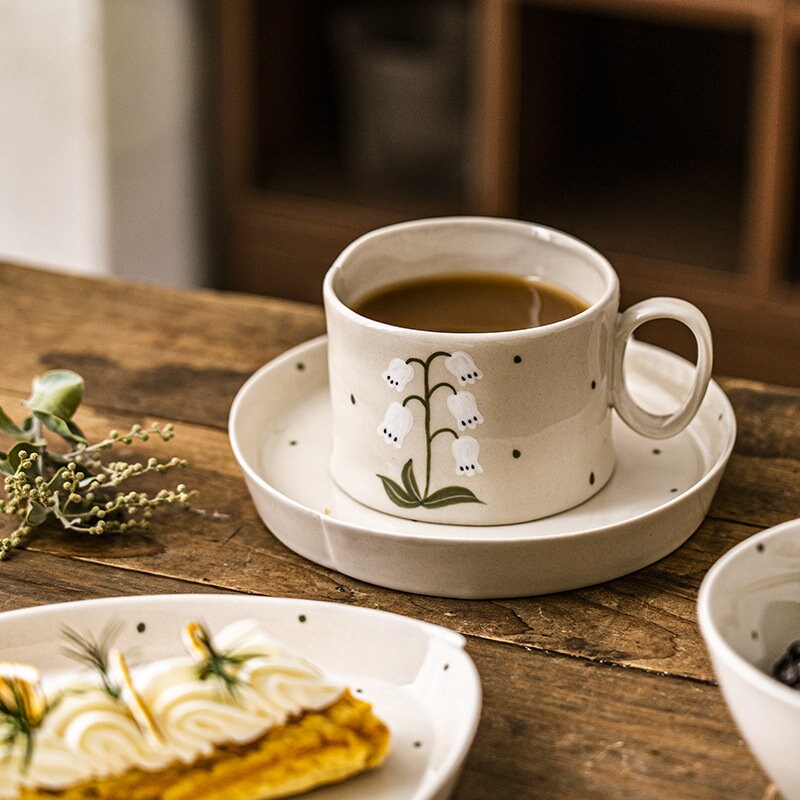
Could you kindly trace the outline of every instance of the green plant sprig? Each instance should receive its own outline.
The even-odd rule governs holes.
[[[256,656],[253,654],[241,653],[230,650],[223,652],[218,651],[208,630],[204,625],[196,622],[187,623],[184,632],[184,642],[190,653],[197,660],[196,673],[199,680],[205,681],[211,678],[216,678],[231,696],[235,696],[241,685],[241,680],[238,673],[241,666]]]
[[[23,744],[23,755],[20,767],[23,772],[29,767],[32,758],[34,743],[34,734],[54,705],[49,704],[41,690],[38,673],[34,668],[11,664],[2,664],[0,679],[0,742],[8,755],[20,739]]]
[[[118,683],[111,678],[109,666],[109,653],[113,642],[120,633],[122,626],[120,622],[112,622],[107,625],[96,639],[90,632],[84,635],[69,627],[64,628],[63,635],[66,641],[64,652],[70,658],[89,667],[99,675],[104,689],[112,698],[117,699],[121,698],[122,690]]]
[[[0,431],[16,440],[16,444],[7,452],[0,451],[0,473],[4,474],[5,499],[0,499],[0,512],[21,518],[16,528],[8,537],[0,539],[0,560],[7,558],[11,551],[22,544],[33,530],[52,517],[67,530],[94,535],[148,528],[155,509],[172,504],[187,506],[192,493],[181,483],[174,489],[162,489],[153,495],[140,491],[124,491],[121,487],[124,482],[148,473],[162,473],[173,468],[186,466],[186,460],[175,457],[163,462],[151,457],[145,463],[103,459],[103,455],[116,446],[126,445],[156,437],[166,443],[174,437],[173,426],[154,423],[145,428],[137,424],[124,433],[112,430],[106,438],[91,445],[72,418],[82,400],[84,383],[80,376],[70,370],[53,370],[34,380],[32,396],[22,404],[33,412],[17,426],[0,407]],[[53,451],[44,436],[45,429],[60,437],[67,444],[64,452]]]

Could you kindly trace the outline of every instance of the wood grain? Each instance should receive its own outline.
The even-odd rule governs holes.
[[[650,567],[598,586],[547,596],[475,602],[409,594],[375,587],[307,561],[281,545],[259,520],[229,445],[226,429],[227,409],[241,383],[267,359],[324,330],[321,309],[287,302],[207,292],[183,292],[64,276],[0,264],[0,299],[6,312],[6,364],[0,379],[0,406],[17,419],[34,373],[56,366],[77,369],[87,380],[86,398],[77,420],[93,438],[141,421],[175,422],[176,438],[166,446],[151,442],[130,448],[129,457],[181,455],[190,463],[171,479],[199,489],[191,510],[168,509],[156,517],[149,533],[89,538],[45,526],[24,550],[0,565],[0,611],[79,598],[167,592],[218,591],[316,599],[386,610],[444,625],[464,634],[481,675],[485,696],[483,720],[455,797],[459,798],[692,798],[763,797],[769,785],[741,741],[719,694],[696,623],[695,597],[704,574],[720,555],[761,528],[799,516],[800,438],[800,392],[739,380],[720,380],[734,406],[739,427],[736,447],[706,521],[682,547]],[[7,533],[13,524],[3,517],[0,532]]]
[[[268,533],[255,512],[224,432],[177,422],[177,434],[165,452],[187,458],[191,466],[175,473],[174,479],[201,490],[190,511],[168,509],[155,518],[151,533],[101,538],[70,535],[49,527],[29,544],[33,550],[117,566],[127,570],[193,581],[210,587],[283,596],[302,596],[392,610],[454,628],[463,633],[550,652],[558,652],[594,660],[707,680],[712,676],[695,624],[695,596],[705,571],[722,553],[754,532],[755,528],[710,516],[684,546],[649,568],[600,586],[538,598],[520,598],[494,602],[457,600],[411,595],[375,587],[311,563],[290,551]],[[81,422],[89,435],[103,436],[110,427],[133,423],[135,416],[103,415],[90,409]],[[732,486],[725,493],[741,501],[723,515],[746,512],[753,517],[758,509],[748,505],[748,495]],[[163,451],[160,446],[148,444],[128,453],[140,460]],[[12,395],[0,392],[0,404],[8,410]],[[775,513],[783,494],[775,496],[770,513]],[[9,520],[0,519],[0,530],[10,530]],[[0,570],[13,569],[14,561],[0,565]]]
[[[87,379],[86,403],[102,407],[225,428],[228,408],[236,391],[252,372],[284,350],[325,331],[321,308],[294,303],[207,291],[183,292],[117,281],[100,283],[82,278],[0,264],[0,302],[4,311],[4,365],[1,387],[28,393],[32,376],[46,369],[72,368]]]
[[[507,666],[514,656],[506,647],[470,640],[468,649],[483,677],[485,713],[457,793],[456,800],[482,800],[496,797],[562,800],[566,798],[607,798],[699,800],[703,798],[761,798],[768,783],[731,725],[730,719],[715,687],[699,683],[638,673],[608,665],[598,665],[578,659],[533,653],[526,658],[526,671],[510,671]]]

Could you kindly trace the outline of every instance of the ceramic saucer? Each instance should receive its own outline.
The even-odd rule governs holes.
[[[550,593],[603,582],[645,567],[673,551],[691,535],[704,519],[733,447],[736,425],[732,407],[720,387],[712,380],[698,415],[684,432],[668,440],[651,440],[636,434],[615,416],[612,426],[618,462],[610,482],[590,500],[562,514],[523,524],[486,527],[429,524],[392,517],[362,506],[338,489],[328,472],[331,443],[326,337],[320,337],[290,350],[257,371],[240,389],[230,411],[229,432],[232,446],[257,509],[268,529],[289,548],[308,559],[361,580],[402,591],[462,598],[496,598]],[[659,348],[631,341],[624,364],[630,387],[638,402],[655,413],[665,413],[676,407],[690,387],[693,364]]]

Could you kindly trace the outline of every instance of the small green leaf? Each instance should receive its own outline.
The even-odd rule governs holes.
[[[479,500],[472,491],[465,487],[455,486],[449,486],[435,491],[422,501],[422,505],[427,508],[441,508],[449,505],[461,503],[481,503],[484,501]]]
[[[405,491],[401,486],[391,479],[382,475],[378,475],[382,482],[387,495],[392,502],[401,507],[406,508],[414,508],[420,506],[420,500]]]
[[[37,501],[31,500],[30,499],[25,517],[26,523],[32,526],[37,526],[43,523],[47,519],[48,511],[46,507]]]
[[[19,442],[10,450],[7,456],[8,463],[13,471],[12,474],[16,473],[19,470],[21,461],[21,453],[24,452],[30,454],[38,450],[28,442]],[[38,473],[36,467],[33,463],[24,473],[32,477]]]
[[[419,501],[422,499],[414,473],[412,459],[409,459],[405,464],[402,470],[401,477],[402,482],[408,494]]]
[[[84,382],[80,375],[69,370],[52,370],[33,380],[33,394],[24,404],[33,411],[52,415],[62,420],[69,421],[83,399]]]
[[[9,418],[2,408],[0,408],[0,431],[11,436],[19,441],[31,441],[31,435],[19,427]]]
[[[40,420],[45,427],[57,434],[67,441],[76,444],[86,444],[87,440],[80,428],[73,422],[42,411],[34,411],[34,415]]]

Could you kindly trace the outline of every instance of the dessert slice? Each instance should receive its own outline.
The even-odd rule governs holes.
[[[5,725],[7,756],[0,764],[0,798],[84,800],[261,800],[293,796],[325,784],[341,781],[379,765],[388,753],[389,732],[367,703],[327,680],[317,667],[269,639],[255,622],[239,622],[227,627],[212,640],[205,628],[193,622],[185,627],[183,639],[190,655],[153,662],[132,672],[120,652],[111,650],[99,660],[102,681],[81,679],[62,687],[50,701],[30,668],[12,664],[0,669],[0,727]]]

